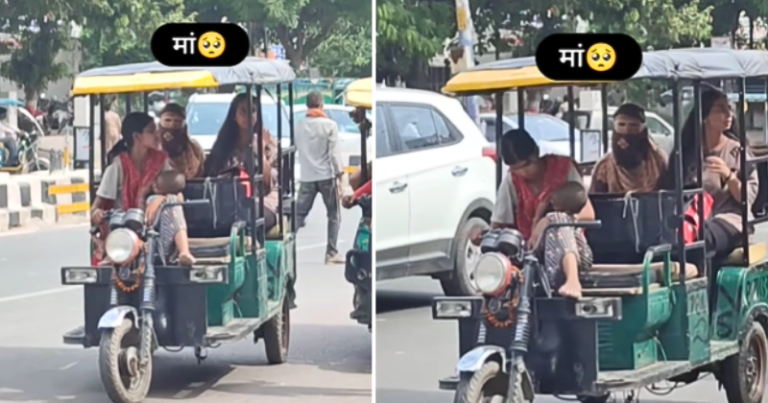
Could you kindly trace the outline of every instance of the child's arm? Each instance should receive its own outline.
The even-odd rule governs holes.
[[[177,196],[178,201],[180,202],[184,202],[185,200],[183,194],[184,193],[178,193]]]
[[[372,182],[373,181],[369,180],[361,187],[356,190],[353,197],[356,200],[363,196],[372,194]]]

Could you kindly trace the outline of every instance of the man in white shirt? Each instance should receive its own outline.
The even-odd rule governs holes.
[[[344,264],[344,258],[339,255],[337,244],[340,222],[340,199],[338,183],[344,172],[339,144],[338,127],[336,123],[325,115],[323,111],[323,95],[317,92],[313,92],[307,95],[307,118],[295,125],[295,141],[301,170],[300,175],[300,185],[296,208],[297,212],[297,228],[302,227],[314,203],[316,195],[320,193],[326,206],[328,221],[328,240],[325,260],[326,264]]]

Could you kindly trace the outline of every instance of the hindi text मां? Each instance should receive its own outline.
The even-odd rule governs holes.
[[[173,37],[172,39],[174,43],[173,48],[176,51],[181,50],[184,55],[191,54],[189,55],[194,55],[196,45],[197,38],[195,37],[193,32],[191,32],[189,37]]]
[[[562,64],[568,64],[572,68],[576,67],[581,68],[583,62],[582,62],[585,51],[582,44],[578,44],[578,49],[560,49],[559,51],[560,55],[560,59],[559,59]]]

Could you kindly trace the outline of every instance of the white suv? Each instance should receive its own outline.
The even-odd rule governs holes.
[[[374,173],[377,222],[374,227],[376,234],[376,281],[415,275],[429,275],[440,280],[446,295],[468,295],[476,293],[473,271],[480,250],[470,243],[468,237],[471,232],[488,228],[495,199],[495,163],[483,150],[491,145],[457,100],[433,92],[396,88],[376,88],[375,128],[376,154]]]

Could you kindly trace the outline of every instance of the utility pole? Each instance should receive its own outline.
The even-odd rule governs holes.
[[[474,29],[471,15],[470,0],[455,0],[456,14],[459,39],[459,46],[461,50],[462,57],[455,61],[456,65],[456,73],[468,70],[475,65],[474,48],[474,44],[473,37]],[[464,99],[465,107],[470,117],[479,125],[479,112],[475,96],[466,96]]]

